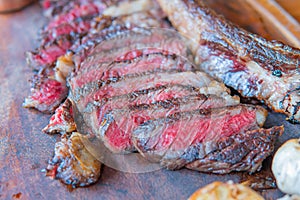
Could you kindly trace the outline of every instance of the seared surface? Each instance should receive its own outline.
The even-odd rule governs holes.
[[[85,146],[82,140],[84,136],[79,133],[73,132],[71,136],[69,137],[66,135],[63,136],[61,141],[55,144],[55,154],[51,161],[50,160],[47,169],[47,176],[59,179],[66,184],[71,185],[74,187],[79,186],[86,186],[92,184],[97,181],[100,175],[101,165],[100,161],[95,158],[89,151]]]
[[[250,131],[246,131],[245,135],[238,134],[227,138],[223,138],[215,143],[211,144],[210,143],[210,147],[205,146],[205,148],[203,144],[197,144],[187,151],[198,152],[195,160],[185,166],[190,169],[207,172],[222,173],[220,174],[227,173],[230,171],[242,171],[248,168],[252,173],[258,170],[262,167],[259,163],[264,160],[267,156],[273,152],[274,148],[274,144],[277,137],[282,134],[284,130],[283,127],[274,127],[269,129],[258,129]],[[188,152],[183,155],[183,159],[190,159],[189,152]],[[213,150],[209,153],[204,151],[206,151],[213,146]],[[248,162],[251,160],[253,162]]]
[[[160,5],[167,14],[172,24],[179,30],[181,34],[190,39],[190,45],[193,51],[195,57],[195,61],[199,66],[202,69],[213,77],[223,82],[227,85],[237,90],[245,97],[255,97],[263,101],[271,108],[277,112],[285,113],[293,123],[300,121],[300,97],[299,93],[300,85],[300,74],[299,70],[300,54],[300,50],[296,49],[277,41],[269,41],[257,35],[248,32],[230,23],[210,9],[200,0],[177,0],[173,1],[159,0]]]
[[[266,111],[259,107],[243,106],[245,105],[223,107],[212,105],[208,108],[202,107],[198,111],[186,112],[180,112],[172,114],[165,118],[159,118],[155,120],[149,120],[137,128],[133,133],[133,142],[137,149],[147,158],[153,161],[158,162],[169,169],[179,169],[187,164],[196,160],[200,161],[214,151],[217,157],[222,155],[221,150],[227,146],[226,138],[235,137],[248,137],[248,130],[258,129],[264,122],[266,118]],[[269,151],[268,147],[274,145],[274,141],[278,135],[282,134],[283,129],[272,136],[274,140],[267,141],[259,151],[262,155],[260,160],[248,159],[246,162],[236,158],[236,156],[245,157],[241,154],[238,149],[231,151],[232,156],[226,161],[240,167],[235,167],[219,170],[224,160],[221,159],[208,166],[205,165],[205,161],[199,166],[198,171],[221,173],[228,173],[233,170],[240,171],[249,170],[254,172],[261,167],[261,163],[273,150]],[[238,146],[243,145],[240,141],[230,143]],[[249,149],[244,151],[252,155],[254,149]],[[199,150],[195,150],[195,146],[199,146]],[[218,150],[215,144],[220,145]],[[262,122],[257,120],[262,118]],[[254,147],[259,144],[254,143]],[[264,136],[263,129],[257,132],[262,131]],[[251,137],[256,138],[253,134]]]

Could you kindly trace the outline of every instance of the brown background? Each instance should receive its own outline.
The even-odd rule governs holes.
[[[162,170],[143,174],[131,174],[119,172],[104,166],[102,175],[98,183],[90,187],[70,190],[58,181],[45,177],[41,171],[46,165],[53,152],[54,144],[57,138],[42,133],[41,129],[46,125],[50,116],[39,113],[33,110],[23,109],[21,105],[25,96],[29,94],[29,85],[27,81],[32,74],[31,70],[26,66],[24,52],[38,46],[37,31],[45,22],[38,4],[30,6],[21,12],[12,14],[0,15],[0,199],[102,199],[187,199],[196,189],[216,180],[224,181],[231,180],[237,182],[247,180],[247,174],[239,173],[221,176],[201,173],[184,169],[177,171]],[[267,27],[272,27],[254,10],[241,0],[232,1],[212,0],[205,0],[219,12],[246,29],[263,35],[270,39],[282,39],[279,33]],[[276,147],[289,138],[300,136],[299,125],[291,125],[285,121],[285,116],[271,113],[265,127],[284,124],[286,128],[285,134],[277,141]],[[267,199],[274,199],[283,195],[277,190],[268,190],[261,192]],[[264,170],[256,175],[268,175],[270,171],[270,165],[271,157],[264,164]],[[295,6],[287,7],[290,12],[299,17],[298,13],[293,11]],[[298,3],[294,1],[280,1],[285,2]]]

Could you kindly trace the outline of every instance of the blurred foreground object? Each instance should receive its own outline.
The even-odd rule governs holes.
[[[0,13],[3,13],[17,11],[23,8],[33,2],[35,1],[33,0],[0,0]]]

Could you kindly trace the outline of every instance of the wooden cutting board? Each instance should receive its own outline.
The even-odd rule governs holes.
[[[40,131],[47,123],[50,117],[33,110],[23,109],[21,105],[25,96],[29,94],[29,86],[28,81],[32,74],[31,69],[26,66],[24,52],[38,46],[37,35],[38,30],[45,22],[39,6],[35,4],[20,12],[12,14],[0,15],[0,135],[0,199],[130,199],[187,199],[196,189],[216,180],[223,181],[233,180],[235,182],[240,182],[248,179],[248,175],[244,173],[235,173],[228,175],[217,175],[200,173],[184,169],[177,171],[161,170],[149,173],[139,174],[132,174],[119,172],[107,167],[103,168],[102,175],[98,183],[90,187],[71,190],[60,182],[46,177],[41,171],[46,165],[53,152],[56,137],[44,134]],[[278,39],[293,43],[293,41],[288,40],[283,33],[276,28],[255,9],[244,0],[232,0],[228,1],[218,0],[206,0],[213,8],[244,28],[253,32],[261,34],[270,39]],[[292,125],[285,121],[285,115],[271,113],[265,126],[269,127],[275,125],[285,125],[285,132],[276,144],[276,148],[289,138],[300,137],[299,125]],[[266,199],[275,199],[284,195],[278,189],[260,191]],[[270,176],[271,157],[264,164],[263,171],[252,176]],[[296,3],[291,7],[294,11],[296,7],[300,10],[300,4],[296,1],[278,1],[278,3],[285,3],[285,9],[289,9],[288,2]],[[298,31],[296,38],[300,40]],[[299,14],[293,11],[287,11],[293,13]]]

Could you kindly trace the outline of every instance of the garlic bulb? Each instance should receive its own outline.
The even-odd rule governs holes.
[[[189,197],[189,200],[264,200],[264,198],[250,188],[241,184],[234,184],[231,182],[225,183],[216,181],[198,190]]]
[[[281,146],[276,153],[273,159],[272,167],[272,171],[276,179],[277,184],[279,189],[283,192],[289,194],[296,194],[300,195],[300,139],[291,139]]]

